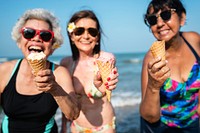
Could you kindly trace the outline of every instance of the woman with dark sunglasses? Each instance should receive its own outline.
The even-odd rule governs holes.
[[[14,27],[13,26],[12,36],[21,50],[24,56],[24,58],[18,60],[14,60],[0,64],[0,96],[1,105],[5,114],[2,123],[1,128],[1,132],[6,133],[58,133],[57,126],[54,117],[59,106],[66,118],[71,120],[75,119],[79,116],[80,108],[78,102],[76,98],[70,75],[66,68],[55,64],[47,60],[49,56],[53,53],[55,49],[63,43],[63,40],[57,18],[53,14],[46,10],[42,9],[33,9],[25,12],[19,19]],[[41,52],[46,56],[45,59],[46,67],[41,70],[36,74],[34,74],[32,69],[28,62],[28,56],[34,53],[38,53]]]
[[[180,31],[181,27],[184,26],[186,19],[186,11],[182,4],[180,0],[152,0],[149,5],[144,19],[145,23],[149,27],[155,38],[159,41],[165,41],[165,56],[166,60],[161,60],[161,57],[153,58],[153,56],[149,50],[145,56],[143,63],[141,84],[142,90],[142,99],[140,107],[141,121],[141,133],[199,133],[199,117],[200,107],[198,104],[198,94],[200,87],[200,35],[195,32],[184,32]]]
[[[76,12],[71,18],[68,23],[67,30],[71,48],[72,52],[72,56],[66,57],[61,61],[61,65],[65,66],[70,71],[73,81],[74,88],[78,98],[81,104],[81,109],[79,117],[75,120],[71,122],[71,133],[84,133],[88,132],[101,133],[115,133],[115,115],[114,110],[112,104],[108,101],[106,93],[106,89],[110,91],[116,88],[116,85],[118,81],[118,75],[116,67],[113,68],[105,83],[103,83],[99,73],[96,60],[103,58],[111,58],[115,62],[115,58],[113,54],[106,52],[100,50],[101,42],[101,37],[102,31],[98,20],[96,16],[93,11],[89,10],[81,10],[83,11]],[[64,117],[62,124],[62,132],[65,133],[66,131],[66,118]]]

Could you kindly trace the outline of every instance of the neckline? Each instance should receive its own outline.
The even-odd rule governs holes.
[[[183,84],[187,83],[190,79],[191,72],[195,69],[194,68],[196,65],[200,67],[200,66],[196,60],[192,67],[190,71],[188,77],[187,75],[187,80],[184,82],[180,82],[171,78],[167,78],[170,80],[174,82],[179,84]]]

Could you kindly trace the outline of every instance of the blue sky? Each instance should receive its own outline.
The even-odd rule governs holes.
[[[155,40],[148,27],[144,24],[143,19],[143,15],[145,12],[148,4],[151,0],[13,0],[0,0],[0,19],[1,17],[0,26],[0,41],[1,39],[0,58],[3,57],[21,56],[22,54],[16,44],[11,38],[11,31],[17,20],[27,9],[38,8],[43,8],[47,9],[55,14],[59,18],[62,31],[63,35],[65,39],[62,47],[56,50],[53,55],[70,55],[71,51],[69,45],[68,38],[66,32],[66,23],[74,12],[83,9],[90,9],[94,11],[99,19],[104,32],[106,36],[103,36],[103,41],[102,48],[103,50],[115,53],[134,52],[146,52],[149,48],[153,41]],[[195,31],[200,33],[200,14],[199,16],[200,8],[199,10],[200,0],[182,0],[185,7],[187,11],[187,21],[185,26],[180,30],[185,31]]]

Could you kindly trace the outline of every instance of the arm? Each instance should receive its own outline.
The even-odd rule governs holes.
[[[71,56],[67,57],[66,57],[61,60],[60,65],[65,67],[66,68],[70,71],[72,67],[73,61]],[[67,128],[68,130],[67,123],[70,122],[65,116],[62,112],[62,116],[60,117],[62,117],[61,128],[61,133],[67,133]]]
[[[73,86],[72,85],[72,81],[68,71],[67,70],[67,69],[61,66],[57,66],[53,74],[52,71],[48,69],[44,70],[38,72],[38,74],[35,78],[36,85],[38,88],[38,90],[47,92],[51,94],[54,98],[59,106],[61,110],[65,115],[65,117],[71,120],[72,120],[76,119],[79,115],[80,110],[80,106],[77,99],[76,98]]]
[[[170,76],[170,72],[168,67],[167,66],[167,62],[165,61],[161,61],[161,58],[159,58],[153,59],[150,55],[148,52],[144,59],[142,69],[141,84],[142,90],[142,99],[140,107],[140,113],[143,118],[148,121],[152,123],[153,123],[159,120],[160,118],[160,89],[166,79]]]

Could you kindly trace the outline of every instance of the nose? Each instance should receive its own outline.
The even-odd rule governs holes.
[[[160,16],[160,14],[157,18],[157,24],[160,28],[164,23],[164,22]]]
[[[30,40],[38,42],[42,42],[42,38],[41,40],[40,35],[39,33],[34,34],[36,35]]]
[[[85,30],[83,34],[83,36],[84,38],[88,38],[89,36],[88,30]]]

